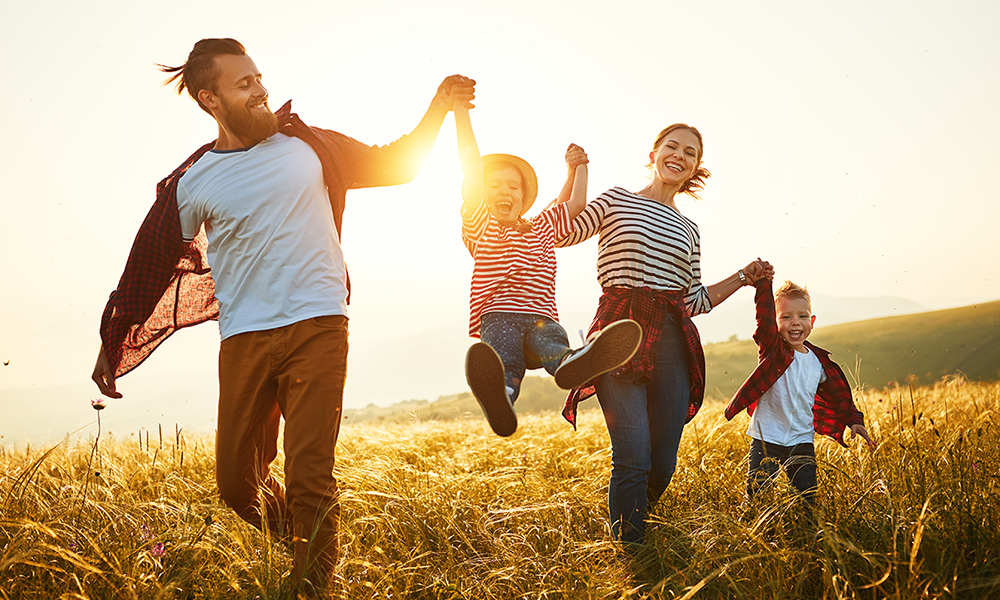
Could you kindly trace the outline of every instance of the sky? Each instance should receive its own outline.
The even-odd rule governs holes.
[[[3,282],[0,312],[0,396],[0,443],[93,434],[95,424],[89,401],[99,395],[89,378],[99,344],[98,321],[159,181],[216,132],[214,122],[189,99],[165,87],[155,64],[182,64],[194,42],[205,37],[237,37],[261,69],[273,109],[289,98],[306,123],[342,132],[370,144],[387,144],[416,126],[442,78],[456,72],[478,80],[473,122],[481,151],[516,153],[536,167],[542,200],[555,196],[565,176],[562,154],[571,141],[589,152],[590,198],[613,185],[638,190],[646,184],[645,162],[656,133],[671,122],[687,122],[703,132],[705,165],[713,174],[699,200],[678,197],[679,208],[701,227],[704,283],[720,281],[759,256],[775,264],[777,278],[805,284],[817,297],[876,298],[932,310],[999,299],[1000,181],[993,174],[1000,159],[999,5],[991,2],[737,2],[480,2],[471,0],[282,2],[178,2],[169,3],[40,1],[0,3],[0,108],[8,119],[0,152],[0,248]],[[347,408],[463,392],[471,260],[460,240],[460,179],[453,121],[449,115],[422,173],[406,186],[349,192],[342,240],[353,282]],[[217,324],[210,323],[177,333],[141,367],[118,382],[125,397],[102,414],[108,426],[123,432],[174,426],[211,431],[216,399]],[[589,324],[599,292],[595,279],[596,240],[558,253],[557,299],[563,323],[573,339]],[[752,293],[743,289],[713,312],[695,319],[707,342],[752,332]]]

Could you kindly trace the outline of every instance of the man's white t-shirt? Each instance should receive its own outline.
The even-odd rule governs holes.
[[[815,354],[807,349],[806,353],[794,352],[794,360],[777,381],[758,401],[746,434],[755,439],[788,447],[804,443],[812,443],[814,438],[814,426],[813,407],[818,386],[826,379],[821,363]]]
[[[244,332],[265,330],[289,325],[310,318],[328,315],[347,315],[346,269],[319,158],[305,141],[278,133],[250,148],[232,151],[209,151],[184,174],[178,183],[177,198],[183,239],[192,241],[204,222],[208,241],[207,254],[220,307],[220,331],[222,339]]]

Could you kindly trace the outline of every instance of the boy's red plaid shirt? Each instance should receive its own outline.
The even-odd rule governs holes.
[[[788,346],[778,333],[772,283],[769,279],[761,278],[756,283],[755,299],[757,327],[753,337],[758,346],[759,364],[736,393],[725,410],[725,416],[729,421],[745,409],[752,415],[757,402],[778,380],[794,359],[794,350]],[[863,424],[863,414],[854,406],[850,387],[843,371],[830,357],[830,353],[806,340],[805,344],[820,360],[826,379],[818,388],[813,405],[814,427],[816,432],[830,437],[846,447],[843,437],[844,428],[857,424]]]

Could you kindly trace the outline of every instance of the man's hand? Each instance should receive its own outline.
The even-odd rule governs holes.
[[[108,397],[117,399],[122,397],[122,394],[116,391],[116,386],[114,373],[110,367],[102,346],[99,351],[99,353],[92,376],[93,381],[96,383],[101,393]]]
[[[475,95],[475,80],[459,75],[452,75],[444,79],[440,85],[435,96],[434,103],[449,111],[453,110],[457,107],[469,109],[475,108],[473,102]]]
[[[852,441],[855,437],[860,436],[865,440],[870,451],[874,451],[877,446],[876,444],[869,435],[865,427],[860,424],[855,424],[850,427]]]
[[[565,160],[570,172],[575,172],[576,167],[580,165],[588,164],[589,160],[586,153],[583,148],[575,144],[570,144],[565,155]]]

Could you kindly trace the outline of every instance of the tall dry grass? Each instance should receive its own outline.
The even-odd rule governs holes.
[[[606,515],[606,488],[610,470],[610,448],[599,410],[584,411],[576,433],[555,414],[523,418],[518,434],[506,440],[491,435],[481,418],[384,426],[344,425],[338,450],[338,474],[343,496],[343,561],[338,574],[344,598],[1000,598],[1000,431],[1000,385],[953,380],[932,386],[860,392],[856,397],[880,446],[876,453],[819,441],[820,487],[814,521],[804,517],[794,495],[780,485],[751,505],[743,503],[747,421],[724,422],[720,405],[707,405],[684,432],[677,474],[662,502],[652,510],[646,545],[634,556],[623,555],[611,540]],[[286,576],[292,565],[289,553],[237,519],[215,497],[212,442],[174,435],[162,440],[155,435],[153,441],[99,439],[95,452],[93,443],[61,444],[46,450],[24,448],[0,450],[0,598],[293,598]]]

